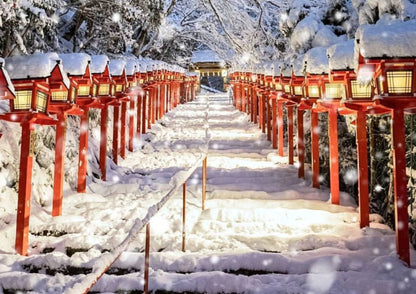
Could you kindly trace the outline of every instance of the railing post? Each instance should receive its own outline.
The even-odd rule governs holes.
[[[204,161],[203,159],[202,176],[202,210],[206,209],[205,208],[206,190],[207,171],[207,157],[205,157]]]
[[[149,222],[146,226],[146,231],[145,250],[145,260],[144,279],[144,293],[147,294],[148,294],[149,278],[149,272],[150,246],[150,225]]]
[[[183,221],[182,226],[182,251],[185,252],[186,231],[185,229],[186,223],[186,180],[183,184],[183,204],[182,221]]]

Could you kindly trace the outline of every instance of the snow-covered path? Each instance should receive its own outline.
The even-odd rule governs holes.
[[[5,245],[0,256],[0,285],[7,290],[31,290],[35,293],[61,293],[105,261],[107,252],[113,250],[128,236],[136,218],[143,219],[152,205],[158,202],[175,183],[177,175],[191,167],[208,152],[208,179],[205,211],[201,210],[201,168],[187,182],[186,252],[181,252],[182,212],[182,193],[175,194],[151,221],[150,290],[163,290],[169,293],[413,293],[416,288],[416,270],[405,267],[395,254],[395,237],[393,231],[381,223],[378,215],[371,215],[371,228],[359,229],[357,210],[348,195],[342,194],[342,206],[330,205],[328,189],[313,189],[308,181],[298,180],[296,168],[286,165],[283,158],[279,158],[257,126],[249,122],[248,116],[235,110],[225,96],[200,96],[197,101],[179,106],[167,114],[136,144],[135,149],[119,166],[110,165],[108,182],[95,181],[89,185],[89,193],[80,195],[66,190],[63,217],[53,218],[49,216],[50,207],[35,207],[31,217],[30,257],[13,256],[13,223],[2,227],[0,236]],[[143,290],[144,232],[141,232],[91,291],[110,293]],[[411,250],[412,265],[416,264],[415,253]]]

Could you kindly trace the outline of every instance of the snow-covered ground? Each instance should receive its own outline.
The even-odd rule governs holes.
[[[144,232],[133,234],[149,216],[155,214],[159,203],[167,200],[166,204],[151,220],[150,290],[164,290],[169,292],[213,293],[414,293],[416,286],[416,270],[405,266],[396,256],[394,232],[381,222],[380,216],[372,215],[370,228],[359,229],[357,208],[349,196],[342,192],[341,206],[330,205],[328,189],[312,189],[309,180],[304,181],[297,178],[296,168],[285,164],[285,159],[279,157],[256,125],[250,123],[248,116],[235,110],[227,97],[219,95],[201,96],[194,102],[179,106],[154,125],[151,130],[136,143],[135,151],[117,166],[111,165],[108,182],[90,181],[87,194],[77,194],[67,188],[65,192],[62,217],[50,217],[50,207],[33,206],[31,217],[30,253],[27,258],[13,254],[15,222],[11,211],[3,217],[0,229],[0,284],[4,289],[29,291],[33,293],[78,293],[87,279],[94,279],[96,273],[122,251],[121,256],[91,290],[98,293],[143,290]],[[182,230],[182,191],[168,193],[181,185],[181,180],[196,168],[187,183],[186,252],[181,252]],[[208,154],[208,179],[205,211],[201,210],[201,160]],[[416,265],[416,254],[411,250],[411,264]]]

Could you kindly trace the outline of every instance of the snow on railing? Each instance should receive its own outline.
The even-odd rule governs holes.
[[[200,148],[201,153],[198,159],[191,168],[177,172],[172,178],[170,182],[173,186],[161,199],[160,201],[149,208],[146,216],[142,219],[137,218],[129,233],[123,241],[115,248],[111,252],[107,252],[101,255],[95,262],[93,266],[92,272],[84,276],[80,277],[65,288],[63,293],[70,294],[87,293],[135,239],[135,238],[146,226],[145,266],[144,280],[144,293],[148,293],[149,278],[148,274],[149,264],[149,257],[150,221],[157,213],[177,192],[183,186],[183,215],[182,238],[182,251],[185,251],[185,220],[186,212],[185,208],[186,200],[186,182],[196,170],[196,169],[202,165],[202,202],[201,206],[203,211],[205,209],[207,169],[207,159],[209,138],[208,129],[206,125],[206,143],[204,147]]]

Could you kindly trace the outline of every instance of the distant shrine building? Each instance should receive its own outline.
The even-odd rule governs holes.
[[[199,50],[194,52],[192,57],[190,66],[188,70],[196,72],[199,76],[198,91],[200,91],[201,87],[206,87],[225,92],[227,88],[228,78],[228,72],[230,65],[222,59],[220,59],[214,51],[208,49],[204,50]]]

